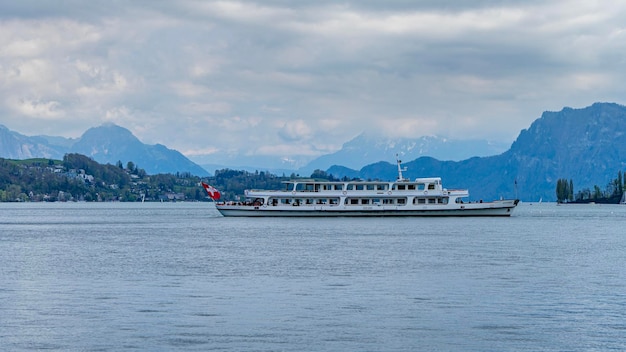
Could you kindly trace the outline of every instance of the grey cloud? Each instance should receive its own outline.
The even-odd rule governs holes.
[[[458,138],[512,139],[544,110],[557,110],[564,106],[583,107],[597,100],[622,102],[626,48],[622,20],[626,7],[610,0],[606,7],[581,2],[579,11],[568,2],[510,1],[360,1],[356,2],[267,0],[231,2],[195,1],[103,1],[50,3],[37,1],[7,2],[0,5],[0,108],[4,124],[23,133],[34,125],[43,130],[35,133],[63,134],[112,121],[132,130],[148,143],[160,143],[183,150],[244,151],[328,153],[361,132],[374,130],[405,137],[437,134]],[[8,47],[20,51],[35,43],[59,43],[41,50],[22,51],[20,55],[10,55]],[[14,72],[26,73],[28,68],[41,68],[29,80],[16,78]],[[201,132],[209,126],[220,130],[209,139]]]

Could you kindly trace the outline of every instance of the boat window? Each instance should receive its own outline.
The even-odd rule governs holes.
[[[355,185],[353,184],[348,184],[346,189],[349,190],[353,190],[355,189]]]
[[[329,201],[330,205],[337,205],[339,203],[339,199],[337,198],[331,198]]]
[[[417,185],[419,187],[416,189],[421,190],[425,190],[425,184],[421,183]]]
[[[396,185],[398,191],[399,190],[405,190],[405,186],[407,185]]]
[[[366,185],[366,189],[372,191],[370,190],[375,190],[375,185],[371,184],[367,184],[369,185]]]
[[[370,199],[361,199],[361,204],[364,205],[370,204]]]
[[[298,183],[297,185],[296,183],[295,190],[298,191],[309,192],[313,191],[313,184]],[[288,191],[290,190],[292,189],[288,189]]]
[[[436,199],[434,198],[429,198],[428,201],[429,204],[436,204]]]
[[[416,198],[417,202],[417,204],[424,204],[426,203],[424,198]],[[414,202],[415,204],[415,201]]]
[[[394,204],[394,199],[385,198],[387,199],[383,199],[383,204],[387,205]]]
[[[352,199],[348,199],[350,200],[350,204],[353,205],[357,205],[358,203],[358,199],[354,198],[350,198]]]
[[[405,205],[406,203],[406,198],[398,198],[397,200],[397,204],[401,205]]]
[[[358,185],[354,185],[356,186],[356,190],[364,190],[364,185],[362,184],[356,184]]]
[[[434,190],[435,189],[435,185],[433,184],[429,184],[428,187],[429,190]]]
[[[441,198],[440,200],[441,204],[448,204],[448,198]]]

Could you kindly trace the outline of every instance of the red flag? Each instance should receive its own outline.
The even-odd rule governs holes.
[[[220,199],[221,195],[219,191],[215,188],[203,182],[202,181],[202,185],[205,190],[208,194],[211,199],[216,200]]]

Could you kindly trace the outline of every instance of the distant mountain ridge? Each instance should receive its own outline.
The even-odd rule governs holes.
[[[501,154],[511,145],[503,143],[491,142],[484,140],[460,140],[450,139],[438,136],[424,136],[417,138],[389,138],[364,134],[360,135],[345,143],[340,150],[334,153],[321,156],[309,163],[303,170],[309,173],[316,169],[324,170],[333,165],[340,165],[353,169],[358,169],[369,164],[374,160],[393,160],[397,153],[401,159],[412,160],[424,156],[432,157],[436,159],[457,161],[477,156],[487,156]]]
[[[281,157],[271,156],[246,156],[235,153],[229,154],[193,156],[193,160],[209,171],[226,168],[250,171],[261,170],[266,170],[276,174],[286,174],[295,173],[301,175],[309,175],[317,169],[325,170],[334,165],[340,165],[353,169],[359,169],[375,160],[393,160],[396,154],[407,160],[412,160],[422,156],[430,156],[442,160],[461,160],[475,156],[486,156],[500,154],[510,147],[510,143],[501,143],[482,140],[458,140],[435,136],[425,136],[414,138],[389,138],[380,136],[368,135],[363,133],[343,144],[341,149],[333,153],[320,156],[313,159],[302,156]]]
[[[88,129],[72,147],[71,151],[92,157],[98,162],[114,164],[123,157],[128,161],[132,161],[138,166],[144,169],[149,174],[166,173],[187,172],[199,176],[208,176],[208,172],[198,165],[194,163],[179,152],[168,148],[161,144],[149,145],[142,143],[128,130],[114,124],[107,124],[97,127]]]
[[[0,156],[5,158],[14,159],[25,159],[38,157],[58,159],[62,158],[64,154],[64,148],[50,143],[45,137],[39,136],[29,137],[10,130],[5,126],[0,124]]]
[[[557,179],[562,178],[572,179],[576,191],[596,185],[603,187],[615,177],[617,172],[626,168],[626,107],[613,103],[596,103],[591,106],[580,109],[565,108],[558,112],[544,112],[540,118],[534,121],[528,129],[522,130],[510,149],[499,155],[484,157],[476,157],[460,161],[441,161],[428,157],[422,157],[404,164],[408,169],[404,176],[412,178],[434,176],[442,176],[444,187],[453,188],[469,188],[472,199],[494,199],[502,197],[517,197],[529,201],[542,199],[547,201],[556,199],[555,189]],[[397,172],[395,165],[385,162],[379,162],[363,167],[359,171],[340,166],[333,166],[326,171],[340,177],[378,178],[388,180],[395,179]]]
[[[125,165],[130,160],[149,174],[187,172],[197,176],[208,176],[209,174],[205,169],[194,163],[179,152],[159,144],[153,145],[144,144],[128,130],[114,124],[105,124],[99,127],[89,128],[79,139],[69,139],[60,137],[40,136],[29,137],[9,130],[4,126],[0,125],[0,157],[15,159],[41,158],[60,159],[67,153],[77,153],[92,157],[96,162],[114,164],[120,161]]]

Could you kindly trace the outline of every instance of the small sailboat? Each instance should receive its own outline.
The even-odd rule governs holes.
[[[620,204],[626,204],[626,193],[625,191],[622,195],[622,197],[619,203]]]

